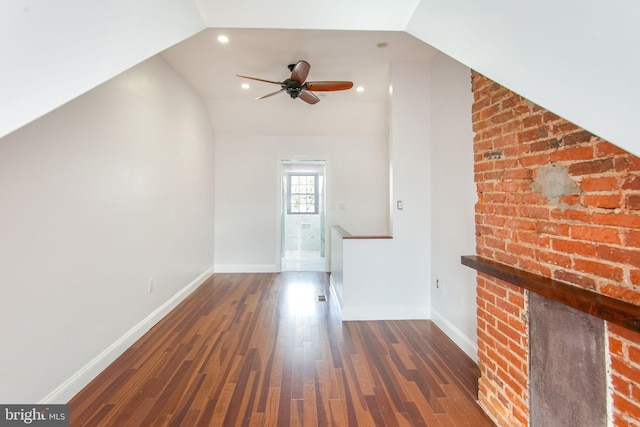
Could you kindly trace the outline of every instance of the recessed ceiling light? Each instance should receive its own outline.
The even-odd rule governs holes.
[[[246,90],[250,88],[250,85],[247,83],[243,83],[241,86],[242,88]]]
[[[227,43],[229,42],[229,38],[228,37],[224,35],[219,35],[217,39],[220,43]]]
[[[363,86],[358,86],[356,89],[357,92],[363,92],[365,90]]]

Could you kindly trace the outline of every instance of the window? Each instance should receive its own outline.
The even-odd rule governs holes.
[[[291,173],[287,175],[287,187],[288,191],[287,214],[318,214],[318,174],[302,173]]]

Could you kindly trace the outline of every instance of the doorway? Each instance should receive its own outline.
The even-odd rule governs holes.
[[[325,161],[305,161],[283,160],[282,165],[282,202],[281,271],[325,271],[326,267],[325,224],[326,217],[325,210],[325,196],[326,168]]]

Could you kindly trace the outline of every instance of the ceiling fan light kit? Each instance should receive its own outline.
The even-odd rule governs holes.
[[[315,104],[321,100],[312,91],[334,91],[347,90],[353,88],[353,83],[348,81],[324,81],[306,82],[307,77],[310,69],[310,64],[303,60],[293,64],[289,64],[288,67],[291,72],[291,76],[283,81],[279,82],[241,75],[236,75],[239,77],[274,84],[280,85],[282,89],[262,96],[255,99],[263,99],[280,93],[285,92],[293,99],[299,98],[309,104]]]

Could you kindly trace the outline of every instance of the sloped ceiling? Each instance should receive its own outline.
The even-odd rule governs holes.
[[[640,139],[636,135],[636,117],[640,117],[640,85],[637,80],[640,73],[640,3],[621,0],[598,2],[541,0],[528,4],[506,0],[328,0],[320,3],[303,0],[293,3],[280,0],[151,0],[96,2],[81,0],[11,0],[0,3],[0,56],[3,62],[0,77],[0,137],[12,131],[135,64],[209,27],[405,31],[548,109],[635,154],[640,154]]]
[[[389,96],[389,64],[396,61],[429,61],[438,51],[408,34],[400,31],[372,31],[210,28],[164,51],[162,55],[191,85],[208,103],[214,129],[217,134],[285,135],[323,136],[327,135],[387,136],[387,108]],[[236,74],[247,75],[280,83],[291,75],[287,65],[305,59],[312,65],[307,81],[328,80],[346,80],[354,82],[354,89],[334,92],[316,92],[321,101],[314,105],[309,105],[298,99],[292,99],[284,93],[259,100],[254,98],[280,90],[279,85],[238,78]],[[220,43],[217,39],[220,34],[228,37],[229,43]],[[243,83],[249,84],[248,90],[240,88]],[[355,87],[362,87],[364,91],[358,92]]]
[[[252,99],[280,89],[277,85],[237,78],[236,74],[246,75],[273,81],[282,81],[290,76],[287,66],[301,60],[307,60],[311,66],[307,81],[322,80],[348,80],[364,88],[363,92],[350,91],[318,93],[322,99],[335,97],[344,100],[386,101],[388,94],[388,64],[394,61],[429,61],[438,51],[405,32],[308,30],[210,28],[164,51],[161,55],[190,82],[203,98],[225,100]],[[220,34],[229,37],[229,42],[224,44],[216,40]],[[241,90],[242,82],[250,85],[250,90]],[[262,103],[269,103],[272,99],[265,99]],[[288,98],[284,93],[278,98]]]

